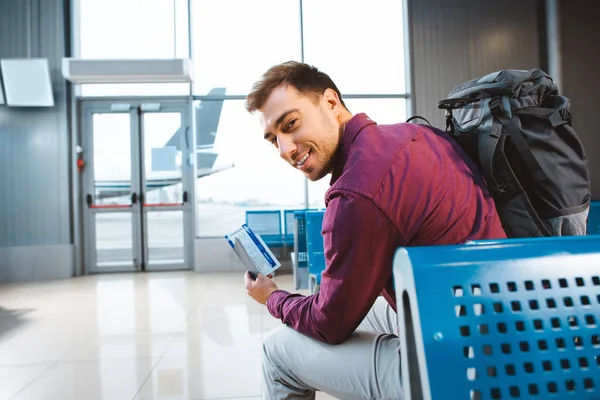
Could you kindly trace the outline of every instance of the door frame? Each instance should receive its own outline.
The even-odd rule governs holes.
[[[82,224],[81,235],[83,267],[83,274],[122,272],[173,270],[195,270],[196,211],[195,196],[196,166],[196,147],[195,122],[193,116],[193,100],[189,97],[145,97],[78,98],[79,133],[76,154],[84,162],[93,157],[93,113],[130,113],[130,130],[132,151],[131,188],[134,193],[139,193],[143,190],[141,186],[144,178],[143,163],[143,139],[144,135],[142,123],[143,113],[181,112],[182,142],[187,142],[187,147],[182,145],[182,189],[187,192],[187,200],[181,208],[183,214],[184,258],[183,266],[158,265],[148,268],[148,243],[140,244],[138,239],[146,237],[147,231],[146,214],[155,210],[150,207],[145,211],[139,204],[131,210],[133,230],[133,256],[139,260],[145,260],[145,268],[139,263],[131,268],[115,267],[107,267],[97,268],[96,257],[94,220],[95,214],[116,211],[98,209],[90,212],[86,198],[86,193],[92,193],[94,188],[93,165],[85,165],[79,172],[79,207]],[[164,211],[180,210],[176,207],[162,207]],[[139,157],[132,157],[135,153]],[[139,115],[137,109],[141,110]]]

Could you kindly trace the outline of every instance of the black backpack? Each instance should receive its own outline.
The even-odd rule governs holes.
[[[549,75],[537,68],[528,71],[514,70],[502,70],[465,83],[453,89],[448,98],[439,102],[437,107],[446,110],[447,120],[446,129],[481,169],[494,200],[504,229],[508,237],[560,236],[585,235],[591,195],[589,174],[586,156],[582,145],[571,125],[572,119],[569,100],[561,95]]]

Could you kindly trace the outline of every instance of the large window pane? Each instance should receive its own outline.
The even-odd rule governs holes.
[[[187,23],[187,21],[177,21],[175,17],[181,17],[181,13],[175,13],[175,2],[171,0],[80,0],[80,56],[84,58],[128,58],[132,59],[147,58],[172,58],[176,56],[176,39],[187,41],[184,37],[175,38],[175,24]]]
[[[392,124],[406,121],[406,99],[395,99],[383,98],[381,99],[345,99],[344,102],[348,108],[354,115],[363,112],[367,114],[371,119],[379,124]],[[309,182],[308,187],[309,207],[314,208],[321,208],[325,207],[324,197],[329,185],[331,175],[329,175],[316,182]]]
[[[174,0],[174,18],[175,20],[174,27],[175,57],[180,58],[191,58],[190,53],[190,30],[188,14],[189,15],[188,0]]]
[[[189,32],[187,0],[79,0],[80,10],[79,28],[80,32],[79,43],[80,57],[94,59],[189,58]],[[81,86],[81,95],[89,97],[96,96],[161,96],[190,95],[190,85],[186,83],[140,83],[136,84],[85,84]]]
[[[344,99],[346,106],[353,115],[360,113],[366,113],[371,119],[379,124],[392,124],[401,122],[405,122],[407,118],[406,113],[406,100],[402,98],[381,98],[357,99],[353,98],[351,99]]]
[[[402,0],[374,0],[349,4],[347,0],[303,0],[304,50],[305,62],[314,65],[329,75],[343,94],[364,94],[373,93],[382,94],[405,93],[405,77]]]
[[[245,223],[245,211],[251,209],[274,209],[303,208],[304,198],[304,176],[280,158],[277,149],[263,139],[263,133],[257,118],[244,110],[244,100],[227,100],[223,102],[213,146],[204,144],[198,156],[198,162],[207,165],[198,165],[198,170],[207,175],[198,178],[197,184],[198,235],[204,237],[221,237]],[[195,108],[200,110],[196,117],[199,122],[198,132],[198,142],[202,141],[203,124],[207,125],[208,133],[215,131],[210,122],[211,117],[202,114],[203,110],[208,113],[219,112],[219,101],[206,101],[195,103]]]
[[[243,95],[248,93],[253,83],[271,66],[289,60],[301,60],[300,41],[299,0],[192,0],[192,55],[194,59],[196,81],[193,94],[206,95],[213,87],[225,87],[227,94]]]

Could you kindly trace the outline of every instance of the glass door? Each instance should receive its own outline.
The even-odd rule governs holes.
[[[188,200],[188,192],[183,188],[182,169],[183,162],[180,139],[185,140],[185,136],[190,133],[182,129],[181,112],[148,112],[141,110],[142,160],[143,221],[145,242],[144,255],[147,270],[158,270],[175,268],[184,269],[186,257],[184,220],[185,207]],[[173,141],[171,134],[176,133]]]
[[[188,189],[193,183],[193,171],[195,167],[193,136],[189,135],[188,102],[142,103],[117,103],[95,101],[82,103],[82,156],[84,167],[82,172],[84,205],[84,250],[87,271],[94,273],[183,269],[190,269],[192,265],[194,236],[193,217],[185,218],[188,214],[194,216]]]

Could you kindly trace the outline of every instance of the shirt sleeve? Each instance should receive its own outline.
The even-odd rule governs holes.
[[[369,199],[357,193],[337,189],[330,196],[323,222],[323,232],[326,269],[322,274],[320,290],[316,295],[304,296],[279,290],[271,294],[267,302],[269,313],[297,331],[315,339],[328,343],[337,344],[347,339],[365,317],[378,296],[392,277],[392,263],[395,250],[401,245],[396,228],[384,213]]]

